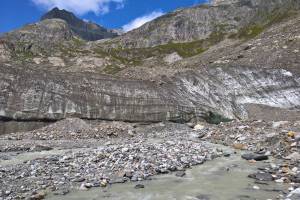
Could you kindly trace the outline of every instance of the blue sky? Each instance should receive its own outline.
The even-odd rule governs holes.
[[[55,6],[69,10],[75,13],[80,18],[93,21],[108,28],[123,28],[130,30],[153,18],[181,7],[189,7],[203,2],[206,0],[1,0],[0,13],[0,33],[7,32],[20,27],[25,24],[35,22],[48,10]]]

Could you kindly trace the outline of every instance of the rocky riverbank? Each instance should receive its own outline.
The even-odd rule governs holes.
[[[258,162],[264,162],[264,165],[259,165],[258,172],[248,176],[257,180],[257,184],[267,184],[271,181],[288,185],[291,193],[284,190],[283,194],[291,199],[297,199],[299,192],[299,137],[300,122],[265,122],[261,121],[245,122],[232,122],[213,125],[204,123],[196,124],[159,123],[153,124],[136,124],[119,122],[85,121],[78,119],[66,119],[34,131],[4,135],[0,139],[0,199],[44,199],[48,193],[59,195],[63,195],[72,190],[88,190],[95,187],[105,187],[110,184],[148,180],[155,175],[169,173],[177,171],[178,176],[185,176],[184,170],[221,156],[231,157],[231,153],[227,152],[218,146],[211,144],[215,143],[233,147],[235,151],[246,150],[254,153],[243,152],[242,157],[247,159],[250,167]],[[17,157],[24,156],[29,152],[50,152],[27,160],[22,163],[15,161]]]
[[[288,195],[288,199],[300,199],[300,140],[300,121],[291,122],[287,121],[273,122],[254,121],[250,122],[236,122],[224,123],[214,127],[203,128],[204,138],[211,142],[231,146],[236,149],[247,150],[254,153],[244,154],[242,157],[252,163],[263,160],[268,160],[272,155],[275,159],[265,164],[265,167],[260,167],[257,173],[249,175],[250,178],[254,178],[258,181],[274,181],[278,183],[285,183],[290,185],[289,190],[292,192]]]
[[[4,199],[20,199],[28,197],[32,199],[41,199],[49,192],[53,192],[56,194],[66,194],[71,188],[76,188],[80,190],[87,190],[93,187],[104,187],[108,184],[121,183],[128,181],[139,181],[148,179],[154,175],[172,172],[173,171],[181,171],[192,166],[201,164],[206,161],[222,155],[223,154],[210,144],[197,139],[197,135],[192,131],[182,136],[182,132],[190,129],[184,125],[174,124],[167,125],[163,124],[150,125],[145,127],[113,122],[108,123],[104,122],[88,124],[82,120],[76,119],[68,119],[31,132],[14,134],[3,136],[0,146],[1,152],[7,152],[2,154],[2,159],[13,159],[16,151],[21,154],[28,151],[32,152],[39,151],[49,151],[53,149],[71,149],[59,155],[52,155],[30,160],[20,164],[10,165],[4,165],[0,167],[1,177],[1,197]],[[143,129],[146,132],[139,134],[135,132]],[[97,130],[96,128],[100,123],[102,127]],[[98,138],[98,133],[103,133]],[[186,128],[182,128],[176,129],[181,126]]]

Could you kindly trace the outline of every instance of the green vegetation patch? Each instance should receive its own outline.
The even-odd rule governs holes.
[[[113,75],[117,73],[122,70],[119,66],[115,65],[109,65],[105,67],[103,71],[107,74]]]
[[[297,14],[297,11],[292,10],[286,11],[282,11],[279,9],[274,9],[270,14],[262,13],[260,15],[261,19],[259,23],[254,23],[244,27],[239,30],[238,33],[230,35],[229,38],[237,38],[246,40],[251,39],[259,35],[260,34],[266,29],[274,24],[282,22],[282,21],[291,17]]]
[[[173,42],[166,44],[153,47],[145,48],[134,48],[130,49],[118,48],[113,48],[108,50],[104,50],[99,48],[93,50],[99,55],[102,56],[109,56],[122,63],[122,64],[135,66],[141,64],[142,60],[152,57],[160,56],[170,54],[176,52],[182,57],[185,58],[191,57],[202,53],[207,49],[204,48],[204,44],[205,44],[203,40],[202,40],[197,41],[184,43],[173,43]]]
[[[75,37],[71,39],[73,40],[67,41],[65,42],[55,46],[54,47],[53,49],[57,51],[62,53],[63,56],[68,57],[73,57],[79,55],[77,54],[82,54],[82,55],[90,53],[91,52],[82,48],[86,43],[86,41]]]
[[[214,124],[220,124],[222,122],[229,122],[233,120],[228,118],[227,118],[219,114],[213,112],[209,112],[204,118],[205,119],[207,123]]]
[[[72,40],[72,42],[76,47],[80,47],[84,45],[85,43],[85,41],[79,38],[74,37]]]
[[[190,42],[171,42],[164,44],[152,47],[140,48],[124,48],[120,46],[116,46],[108,49],[105,49],[100,46],[94,50],[98,55],[103,57],[106,56],[114,58],[114,60],[123,64],[131,66],[136,66],[142,63],[145,59],[153,57],[161,57],[175,52],[183,58],[187,58],[195,56],[200,54],[204,52],[211,46],[223,40],[226,36],[225,31],[228,25],[226,24],[216,24],[214,30],[208,38],[202,40],[198,40]]]
[[[244,39],[246,40],[251,39],[257,36],[261,33],[262,33],[265,28],[263,26],[259,25],[251,25],[246,27],[245,27],[239,30],[240,31],[236,34],[229,36],[231,38],[235,38]]]
[[[32,52],[28,51],[17,51],[19,52],[15,52],[14,57],[16,59],[22,61],[30,60],[33,59],[34,56]]]
[[[27,42],[19,42],[21,41],[14,43],[14,55],[13,53],[14,59],[15,59],[19,61],[25,61],[33,58],[34,56],[33,52],[30,49],[32,46],[33,45]]]
[[[174,52],[174,51],[178,53],[181,57],[186,58],[191,57],[202,53],[206,50],[203,47],[203,41],[201,40],[199,41],[190,42],[184,43],[170,43],[163,45],[161,45],[154,47],[146,49],[146,50],[149,53],[153,52],[156,53],[156,52],[161,55],[162,54],[169,54]]]
[[[298,14],[299,14],[299,11],[294,10],[290,10],[285,12],[281,11],[278,9],[275,10],[271,13],[273,14],[266,15],[266,18],[265,16],[267,22],[266,26],[270,26],[274,24],[279,23]]]

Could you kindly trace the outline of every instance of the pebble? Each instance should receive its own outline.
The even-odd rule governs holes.
[[[290,198],[292,198],[296,200],[297,199],[295,198],[300,199],[300,188],[298,188],[294,190],[289,193],[287,197]]]
[[[197,130],[195,131],[200,130],[201,130],[205,128],[205,126],[201,124],[198,124],[194,126],[194,130]]]
[[[275,182],[279,183],[283,183],[284,181],[284,179],[282,178],[280,179],[275,180]]]
[[[253,178],[260,181],[273,181],[274,179],[274,178],[271,174],[267,173],[263,173],[257,172],[259,173],[251,174],[247,177],[252,178]]]
[[[142,189],[146,187],[142,184],[137,184],[137,186],[136,184],[134,188],[137,189]]]
[[[286,159],[296,161],[300,160],[300,154],[297,152],[295,152],[291,154],[286,157]]]
[[[54,148],[46,146],[40,145],[36,145],[32,147],[31,146],[30,151],[49,151],[53,149]]]
[[[81,182],[85,181],[85,178],[81,177],[77,178],[76,178],[71,181],[75,182]]]
[[[111,184],[123,183],[126,182],[124,178],[122,177],[118,178],[113,178],[108,182]]]
[[[108,182],[107,181],[106,179],[105,179],[101,181],[100,184],[101,187],[106,187]]]
[[[186,175],[187,174],[183,171],[178,171],[178,173],[177,171],[175,175],[178,177],[182,177]]]
[[[79,188],[79,190],[83,191],[87,191],[88,189],[85,184],[86,183],[82,183]]]
[[[65,188],[64,189],[60,189],[56,191],[53,192],[54,195],[65,195],[69,193],[69,190]]]
[[[246,145],[244,144],[239,143],[235,143],[234,145],[233,143],[233,148],[234,148],[238,150],[245,150],[246,149]]]
[[[229,153],[224,153],[223,156],[226,157],[230,157],[232,155]]]
[[[33,200],[41,200],[45,198],[46,194],[45,192],[38,192],[38,193],[33,195],[28,199]]]
[[[201,194],[202,195],[197,195],[196,198],[198,200],[210,200],[210,199],[209,195],[205,195]]]
[[[253,189],[258,190],[261,188],[259,187],[255,185],[254,184]]]

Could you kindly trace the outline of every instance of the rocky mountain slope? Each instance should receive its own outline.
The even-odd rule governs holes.
[[[41,20],[52,19],[61,19],[66,21],[72,30],[72,31],[78,35],[83,39],[90,41],[101,40],[99,39],[112,38],[118,36],[118,34],[112,30],[109,30],[97,24],[90,22],[86,22],[78,18],[72,13],[65,10],[61,10],[57,8],[55,8],[50,11],[41,17]]]
[[[140,28],[114,39],[88,42],[84,40],[73,30],[68,28],[71,22],[60,19],[46,19],[38,23],[26,26],[19,30],[8,33],[0,39],[1,64],[0,71],[0,116],[5,119],[26,120],[54,120],[72,116],[90,119],[102,119],[132,121],[183,121],[218,118],[220,120],[227,120],[221,117],[245,119],[270,119],[270,112],[277,118],[299,119],[300,93],[299,60],[300,38],[299,1],[295,0],[240,0],[232,2],[214,2],[210,5],[202,5],[175,11],[146,24]]]
[[[227,1],[215,2],[212,6],[206,5],[201,5],[185,9],[181,9],[170,13],[159,18],[151,22],[116,39],[111,42],[123,47],[130,48],[152,47],[169,43],[177,43],[197,41],[203,49],[220,41],[227,37],[234,37],[243,38],[252,37],[260,33],[266,27],[285,17],[295,14],[300,7],[300,2],[297,0],[242,0],[238,1]]]

